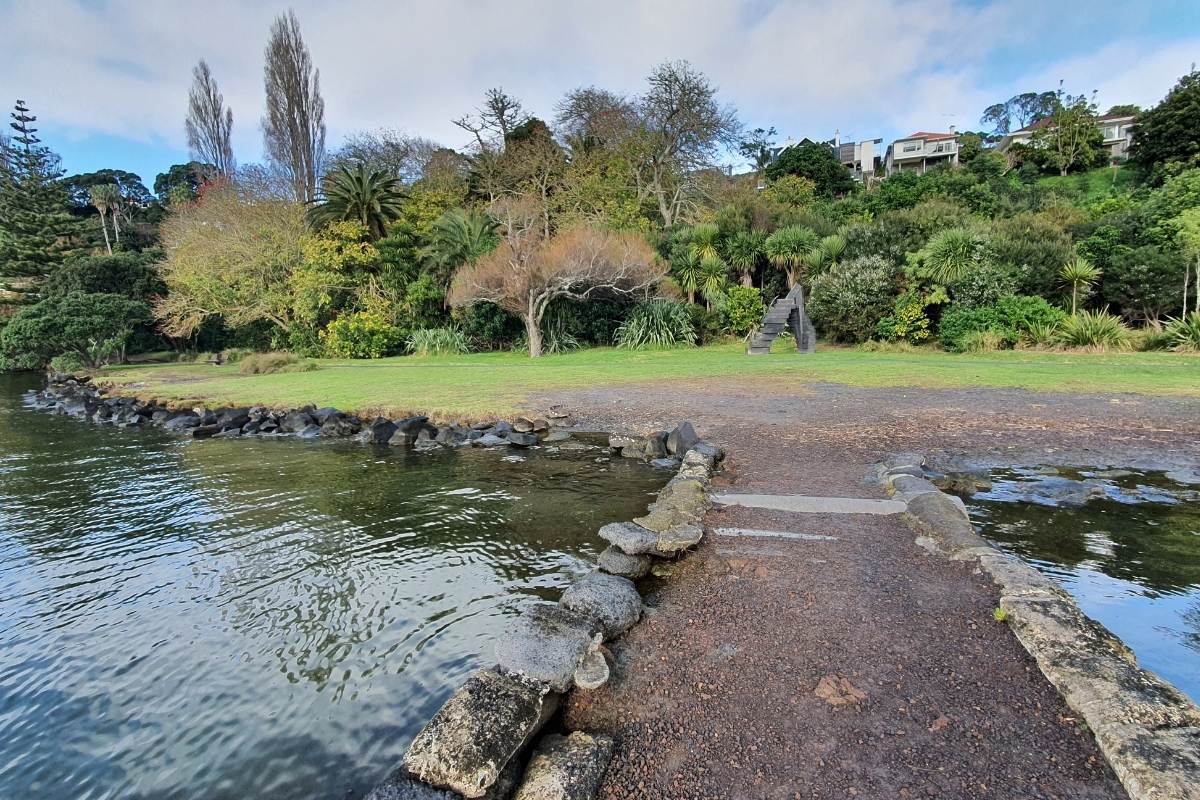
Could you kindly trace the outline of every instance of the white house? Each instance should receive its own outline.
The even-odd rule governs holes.
[[[921,174],[934,167],[945,165],[956,167],[959,163],[959,145],[957,132],[952,126],[949,132],[943,133],[920,131],[895,141],[888,147],[885,158],[886,172],[888,176],[904,171],[915,171]]]
[[[1096,117],[1096,125],[1103,137],[1103,147],[1109,151],[1110,157],[1113,161],[1120,161],[1125,159],[1132,140],[1132,131],[1136,124],[1136,116],[1121,114],[1107,114]],[[1023,128],[1005,135],[998,144],[997,150],[1002,153],[1007,152],[1014,144],[1029,144],[1037,131],[1050,128],[1053,124],[1050,118],[1045,118]]]

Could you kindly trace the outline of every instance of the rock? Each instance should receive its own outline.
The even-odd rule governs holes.
[[[213,435],[213,438],[240,438],[242,434],[241,428],[227,428]]]
[[[683,456],[699,442],[699,438],[690,422],[680,422],[676,428],[669,433],[666,444],[669,454]]]
[[[546,419],[538,418],[532,419],[533,432],[538,433],[544,433],[550,429],[550,424]]]
[[[636,556],[655,552],[658,542],[658,534],[632,522],[619,522],[605,525],[599,531],[599,536],[627,554]]]
[[[725,456],[724,450],[719,446],[705,440],[699,440],[691,449],[692,452],[696,452],[707,458],[712,459],[713,463],[719,462],[723,460]]]
[[[634,522],[652,531],[659,533],[678,526],[688,524],[699,524],[710,504],[703,482],[693,478],[683,478],[678,476],[669,482],[659,493],[658,500],[652,505],[649,513],[643,517],[635,518]]]
[[[506,436],[507,440],[511,445],[524,448],[538,444],[538,437],[532,433],[522,433],[513,431]]]
[[[1080,481],[1056,476],[1045,476],[1019,485],[1022,498],[1029,502],[1045,505],[1064,507],[1077,507],[1085,505],[1088,501],[1106,496],[1105,484],[1101,481],[1091,480]]]
[[[620,451],[620,455],[625,458],[636,459],[644,459],[646,445],[644,440],[639,440],[636,444],[623,447]]]
[[[542,684],[533,684],[493,670],[480,670],[472,675],[467,681],[441,708],[414,739],[403,760],[404,767],[414,776],[435,786],[451,789],[469,798],[482,798],[499,780],[505,768],[549,719],[557,708],[558,696]]]
[[[598,560],[598,565],[604,572],[633,580],[643,577],[649,572],[651,559],[648,555],[630,555],[613,544],[600,553]]]
[[[325,421],[321,425],[322,435],[333,437],[348,437],[357,434],[361,429],[361,424],[355,417],[338,413],[326,417]]]
[[[660,459],[668,457],[667,443],[668,433],[665,431],[660,431],[649,435],[645,438],[644,453],[645,457],[649,459]]]
[[[337,416],[341,416],[340,412],[336,409],[331,407],[319,408],[311,414],[316,424],[323,427],[330,418]]]
[[[312,417],[304,411],[297,410],[288,413],[283,417],[278,426],[281,431],[289,433],[293,433],[301,431],[313,423]]]
[[[611,737],[574,732],[565,737],[557,734],[545,736],[537,746],[513,800],[593,800],[597,795],[602,780],[612,756],[613,742]]]
[[[211,437],[220,432],[220,427],[215,424],[209,424],[205,425],[199,425],[191,429],[191,434],[195,439],[207,438]]]
[[[979,548],[990,551],[990,546],[977,534],[965,512],[946,494],[939,492],[930,492],[917,495],[908,500],[906,515],[922,533],[926,533],[937,547],[952,558],[959,554],[968,554]]]
[[[428,416],[412,416],[395,420],[395,432],[388,443],[395,445],[413,444],[428,422]]]
[[[887,457],[880,465],[881,474],[894,473],[905,473],[917,476],[922,476],[925,459],[921,453],[900,453]]]
[[[920,494],[939,491],[938,487],[925,478],[913,476],[905,473],[899,473],[888,477],[887,482],[895,495],[901,495],[907,498],[915,497]]]
[[[571,439],[571,434],[565,431],[559,430],[555,430],[546,434],[542,441],[545,443],[552,443],[565,441]]]
[[[518,417],[515,421],[513,427],[516,432],[523,433],[528,433],[533,432],[534,428],[533,421],[525,417]]]
[[[700,525],[692,524],[684,524],[672,527],[661,533],[658,538],[655,553],[664,556],[673,556],[698,544],[703,536],[703,529]]]
[[[457,793],[434,787],[415,779],[402,766],[397,769],[382,783],[377,785],[363,800],[462,800],[462,796]],[[495,784],[482,796],[482,800],[509,800],[522,774],[520,759],[512,759],[504,769]]]
[[[643,438],[630,434],[614,434],[609,436],[608,445],[613,452],[622,452],[627,448],[638,448],[644,446]]]
[[[667,457],[663,458],[655,458],[649,462],[650,466],[662,469],[674,470],[678,468],[681,462],[678,459],[671,457]]]
[[[388,444],[396,430],[396,424],[382,417],[377,417],[371,422],[364,426],[361,432],[358,436],[358,440],[370,444]]]
[[[611,676],[611,672],[607,661],[602,651],[598,649],[592,649],[586,655],[573,674],[573,679],[575,686],[583,690],[592,691],[606,684]]]
[[[1200,470],[1173,470],[1165,472],[1165,477],[1177,483],[1189,485],[1200,485]]]
[[[816,696],[826,701],[830,706],[839,707],[850,705],[857,705],[867,700],[868,696],[844,677],[832,675],[821,677],[814,691]]]
[[[452,425],[440,429],[435,440],[440,444],[450,446],[456,446],[461,444],[467,440],[468,434],[468,430],[456,425]]]
[[[487,432],[497,436],[503,436],[514,431],[514,427],[508,421],[499,421],[492,426]]]
[[[307,426],[296,434],[297,437],[303,439],[313,439],[318,438],[321,434],[321,427],[314,424]]]
[[[223,429],[234,428],[240,428],[250,421],[247,407],[227,409],[217,415],[216,423]]]
[[[492,434],[485,434],[478,438],[471,441],[472,446],[486,447],[508,446],[508,441],[504,438]]]
[[[640,617],[642,609],[641,598],[631,580],[599,571],[593,571],[576,580],[563,594],[560,603],[567,608],[597,620],[603,628],[606,640],[618,636],[634,625]]]
[[[201,409],[202,410],[197,411],[200,417],[200,423],[202,426],[215,425],[218,421],[218,417],[213,411]]]
[[[241,428],[243,435],[253,435],[258,433],[260,429],[260,422],[251,421]]]
[[[180,431],[196,427],[200,424],[200,420],[199,416],[191,412],[178,412],[169,416],[163,423],[163,427],[168,430]]]
[[[595,620],[551,602],[539,602],[525,608],[509,629],[495,644],[495,653],[499,667],[505,672],[527,679],[548,684],[554,691],[563,692],[570,688],[573,674],[585,656],[600,630],[600,626]]]

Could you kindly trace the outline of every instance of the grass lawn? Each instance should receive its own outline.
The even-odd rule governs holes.
[[[1077,354],[1013,351],[960,356],[937,351],[881,353],[829,347],[807,356],[785,351],[777,341],[777,351],[768,356],[746,356],[740,343],[661,351],[626,351],[598,348],[533,360],[516,353],[489,353],[447,357],[401,357],[368,361],[323,360],[317,372],[252,375],[240,375],[237,367],[202,364],[160,364],[106,368],[99,377],[145,397],[234,405],[299,406],[310,403],[358,412],[423,413],[436,417],[473,419],[509,415],[522,410],[528,396],[566,388],[705,381],[782,390],[816,382],[831,382],[862,387],[1013,387],[1039,391],[1200,396],[1200,358],[1168,353]]]

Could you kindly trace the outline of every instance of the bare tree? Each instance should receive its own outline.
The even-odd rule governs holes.
[[[737,145],[740,129],[735,110],[717,104],[716,89],[705,76],[685,61],[665,62],[654,69],[648,77],[649,90],[636,101],[639,129],[629,145],[635,163],[638,199],[652,198],[657,204],[664,226],[672,226],[689,200],[694,174],[712,166],[721,148]]]
[[[407,184],[412,184],[423,177],[441,146],[432,140],[408,135],[395,129],[381,128],[376,131],[358,132],[348,136],[342,146],[330,156],[329,170],[334,171],[339,167],[362,163],[371,171],[381,170]]]
[[[627,139],[636,126],[637,112],[633,105],[624,97],[596,87],[581,87],[568,92],[556,106],[555,122],[560,132],[573,148],[598,145],[612,148]]]
[[[193,81],[189,96],[189,105],[185,125],[191,159],[196,162],[213,166],[220,176],[230,177],[236,168],[231,143],[233,117],[231,109],[225,106],[223,97],[207,63],[202,58],[193,71]]]
[[[505,148],[509,134],[518,126],[529,119],[529,115],[525,113],[519,100],[509,95],[501,88],[493,88],[486,91],[484,103],[474,115],[466,115],[459,119],[452,121],[455,125],[472,134],[480,151]]]
[[[637,233],[613,231],[585,225],[572,226],[548,238],[543,235],[539,209],[529,198],[507,199],[493,205],[491,212],[501,225],[502,241],[498,247],[475,263],[461,267],[455,276],[450,295],[451,304],[460,306],[482,301],[490,301],[521,317],[525,324],[530,357],[542,355],[542,320],[551,301],[561,296],[582,300],[601,290],[630,294],[647,291],[663,277],[664,272],[654,250]]]
[[[314,70],[310,54],[302,38],[296,16],[291,10],[275,19],[265,53],[266,114],[262,120],[265,148],[269,159],[291,178],[296,199],[303,202],[314,201],[325,158],[325,140],[324,103],[320,91],[319,70]]]

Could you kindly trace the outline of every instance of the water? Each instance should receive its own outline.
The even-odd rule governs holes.
[[[1047,475],[1033,469],[994,473],[992,488],[966,499],[971,516],[983,535],[1003,549],[1018,556],[1055,580],[1075,598],[1084,612],[1110,629],[1133,650],[1141,665],[1159,674],[1200,703],[1200,491],[1172,482],[1159,473],[1117,473],[1062,470],[1060,475]],[[1094,497],[1075,507],[1055,506],[1053,489],[1060,488],[1064,479],[1083,481]]]
[[[114,430],[20,408],[20,393],[35,381],[0,375],[0,798],[335,798],[362,791],[397,764],[409,739],[472,670],[486,663],[497,631],[523,602],[556,597],[572,573],[584,572],[602,543],[594,533],[601,524],[638,515],[668,476],[637,462],[603,459],[604,450],[550,453],[471,450],[423,454],[332,442],[183,440],[158,430]]]

